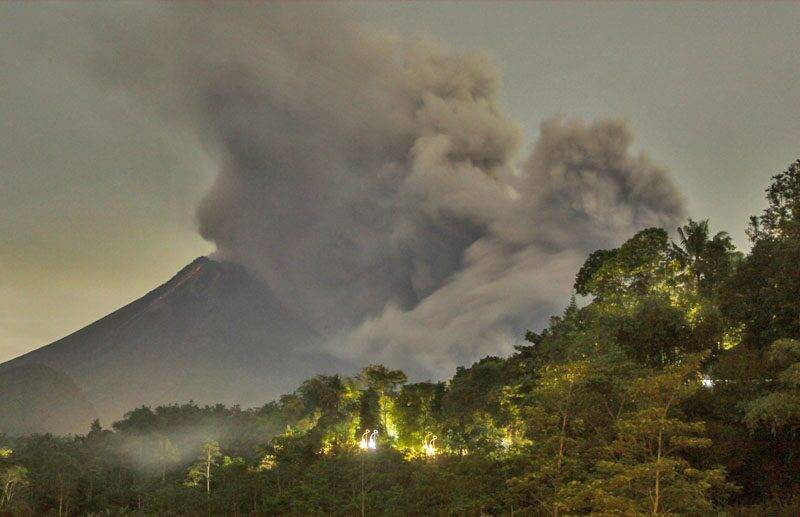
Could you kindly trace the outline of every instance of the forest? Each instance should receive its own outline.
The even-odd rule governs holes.
[[[615,249],[594,251],[576,273],[573,296],[542,332],[527,332],[524,344],[508,357],[486,357],[468,367],[460,367],[447,382],[409,382],[403,371],[372,364],[355,376],[320,375],[302,382],[297,390],[259,408],[204,406],[191,403],[135,408],[108,428],[95,421],[83,436],[0,436],[0,514],[5,515],[445,515],[800,515],[800,159],[773,177],[766,191],[766,209],[748,222],[749,251],[737,251],[727,233],[714,230],[707,220],[689,220],[670,238],[673,229],[644,228]]]

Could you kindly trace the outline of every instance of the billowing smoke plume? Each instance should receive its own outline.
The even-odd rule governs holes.
[[[566,302],[575,272],[588,253],[599,247],[612,246],[645,226],[674,227],[682,215],[682,202],[665,172],[630,152],[631,134],[623,122],[601,121],[590,124],[552,119],[545,122],[529,157],[523,155],[520,129],[498,107],[499,77],[486,55],[454,53],[430,44],[377,35],[347,19],[350,13],[312,6],[268,4],[252,6],[145,6],[123,18],[98,22],[102,52],[95,63],[103,77],[121,86],[175,124],[176,131],[192,130],[204,145],[218,170],[216,182],[197,212],[200,232],[217,246],[220,257],[239,262],[258,273],[287,307],[329,338],[326,344],[343,355],[436,374],[485,354],[507,352],[525,324],[536,326]]]

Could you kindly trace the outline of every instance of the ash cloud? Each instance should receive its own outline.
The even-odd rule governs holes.
[[[98,43],[92,66],[105,82],[121,87],[180,131],[197,135],[219,175],[198,210],[199,232],[217,246],[219,257],[243,264],[261,276],[283,304],[329,340],[323,345],[360,362],[383,361],[422,375],[439,375],[483,355],[508,352],[525,325],[539,326],[566,302],[575,272],[590,251],[617,244],[644,226],[674,227],[683,216],[683,201],[666,173],[643,157],[631,154],[631,132],[623,121],[603,120],[588,124],[552,118],[544,122],[529,155],[525,157],[521,129],[498,105],[499,77],[489,57],[478,53],[455,53],[435,44],[379,34],[353,21],[353,12],[317,5],[270,4],[137,6],[123,17],[99,17],[92,21]]]

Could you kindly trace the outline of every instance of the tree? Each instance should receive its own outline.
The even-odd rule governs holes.
[[[3,493],[0,499],[0,509],[7,508],[11,506],[15,492],[18,487],[26,485],[28,481],[28,469],[18,465],[13,465],[0,472],[0,483]]]
[[[312,427],[315,436],[322,446],[337,448],[352,439],[355,434],[355,419],[358,409],[359,398],[351,380],[338,376],[319,375],[302,383],[298,391],[305,405],[305,409],[313,422]]]
[[[359,428],[357,434],[370,429],[376,429],[380,426],[382,431],[386,431],[382,426],[380,402],[380,396],[374,389],[369,388],[361,392],[359,403]]]
[[[768,206],[760,216],[752,217],[748,234],[754,244],[751,252],[724,285],[720,297],[721,309],[733,325],[744,325],[743,342],[761,349],[766,349],[776,340],[784,338],[800,339],[800,276],[800,159],[789,165],[787,170],[774,176],[771,184],[767,189]]]
[[[555,319],[539,339],[541,352],[550,360],[566,360],[599,352],[606,353],[616,347],[638,362],[652,366],[660,366],[678,361],[684,354],[707,350],[716,351],[724,345],[725,321],[713,296],[717,291],[720,279],[728,277],[736,257],[729,237],[722,231],[709,240],[707,221],[691,221],[679,230],[681,246],[671,242],[664,230],[652,228],[641,231],[614,250],[599,250],[591,255],[577,276],[575,285],[577,293],[593,296],[591,303],[581,309],[565,312],[564,317]],[[554,354],[554,346],[567,353]]]
[[[207,440],[201,447],[201,451],[195,464],[189,469],[188,476],[188,480],[189,484],[196,486],[204,481],[206,494],[210,496],[211,488],[212,468],[218,465],[219,458],[222,456],[218,442],[213,440]]]
[[[617,249],[611,250],[599,250],[590,255],[576,277],[575,289],[578,294],[586,296],[590,295],[601,300],[605,298],[619,299],[621,295],[630,295],[644,294],[664,280],[670,258],[669,254],[670,246],[667,232],[660,228],[648,228],[637,233]]]
[[[398,445],[408,449],[419,449],[429,434],[441,434],[439,422],[441,415],[441,404],[445,389],[444,383],[436,383],[424,382],[420,383],[408,384],[402,387],[395,401],[394,416],[398,432]]]
[[[70,504],[72,501],[73,492],[77,487],[81,471],[81,467],[76,458],[66,452],[58,451],[48,455],[46,462],[45,469],[46,483],[54,493],[55,497],[58,502],[58,516],[68,515],[70,510]]]
[[[18,487],[24,486],[28,481],[28,469],[19,465],[11,465],[3,467],[0,471],[0,488],[3,492],[0,495],[0,511],[11,506],[14,496]],[[0,447],[0,459],[6,459],[11,457],[12,453],[12,449],[5,447]]]
[[[768,239],[756,241],[750,255],[745,258],[732,276],[723,285],[720,296],[720,308],[732,326],[742,326],[743,330],[742,340],[747,344],[763,350],[776,340],[784,338],[800,339],[800,304],[796,302],[800,297],[800,240],[779,240]]]
[[[610,250],[600,249],[591,253],[577,274],[573,288],[577,294],[584,296],[595,293],[598,289],[598,282],[593,282],[593,279],[603,265],[612,260],[616,254],[616,250]]]
[[[235,514],[242,510],[250,489],[251,480],[246,463],[243,458],[237,457],[224,456],[218,472],[218,478],[220,487],[217,491],[216,499],[228,503],[225,505],[226,513]]]
[[[528,452],[529,467],[524,475],[510,480],[509,485],[514,492],[525,494],[523,498],[533,499],[535,505],[548,514],[557,517],[565,508],[562,501],[562,485],[575,471],[578,464],[574,459],[575,454],[573,450],[579,439],[575,430],[579,404],[584,395],[581,390],[583,382],[589,372],[589,363],[584,360],[570,363],[545,367],[541,373],[536,387],[531,395],[531,404],[522,411],[529,426],[527,435],[531,442]]]
[[[359,375],[360,379],[365,383],[368,388],[372,389],[378,394],[379,400],[381,428],[388,433],[390,432],[389,421],[389,415],[393,398],[396,394],[398,387],[408,381],[405,373],[400,370],[391,370],[382,365],[369,365],[363,369]]]
[[[162,437],[158,439],[157,450],[157,454],[161,469],[161,477],[162,483],[166,481],[166,473],[168,466],[175,464],[180,460],[180,455],[176,446],[166,437]]]
[[[442,408],[441,412],[444,435],[440,437],[440,441],[461,454],[473,451],[487,452],[497,448],[504,432],[497,423],[502,409],[503,389],[507,379],[506,362],[500,358],[490,356],[482,359],[468,368],[458,367],[442,400]]]
[[[613,430],[629,403],[627,393],[631,381],[642,369],[615,353],[544,366],[539,372],[538,377],[528,395],[519,402],[526,427],[527,442],[522,448],[521,460],[524,464],[523,473],[511,479],[509,484],[523,510],[534,508],[537,514],[557,515],[569,510],[568,499],[572,486],[584,480],[588,474],[597,449],[614,438]]]
[[[614,321],[614,336],[622,349],[633,359],[643,364],[654,366],[661,366],[678,361],[684,352],[696,352],[695,345],[703,346],[711,343],[695,343],[691,336],[691,329],[684,309],[673,304],[666,295],[651,295],[639,297],[630,311],[623,314]]]
[[[685,358],[682,363],[669,366],[649,376],[638,379],[630,385],[629,396],[636,408],[623,416],[616,425],[616,437],[610,444],[601,448],[603,459],[597,462],[590,479],[572,487],[572,494],[568,499],[572,511],[608,514],[642,514],[659,515],[692,512],[710,512],[714,505],[714,495],[732,489],[725,481],[724,470],[717,468],[703,470],[695,468],[680,455],[681,451],[709,446],[711,441],[703,436],[704,426],[703,422],[689,422],[681,419],[680,404],[700,388],[699,366],[703,358],[701,354]]]
[[[703,294],[709,295],[719,282],[730,274],[735,259],[734,246],[730,237],[727,232],[719,232],[710,238],[708,220],[696,221],[689,219],[687,224],[682,226],[677,229],[680,241],[678,245],[673,244],[672,253],[683,267],[687,268],[693,279],[696,288]]]
[[[772,239],[781,240],[800,240],[800,158],[789,166],[785,171],[773,176],[771,185],[766,189],[768,205],[760,217],[751,217],[750,226],[748,233],[751,239],[755,242]]]
[[[90,430],[87,436],[94,436],[101,435],[103,430],[99,419],[95,418],[91,423],[90,426]]]
[[[685,342],[684,337],[688,333],[683,311],[671,303],[669,299],[662,296],[650,296],[637,300],[631,315],[621,319],[617,328],[616,337],[622,348],[634,359],[644,364],[655,366],[660,366],[674,362],[680,358],[681,347]]]
[[[800,429],[800,341],[787,339],[775,341],[768,351],[767,359],[773,379],[766,387],[758,397],[744,404],[745,413],[744,420],[750,429],[754,430],[761,426],[769,428],[772,433],[776,434],[780,431],[789,431],[789,435],[795,435]]]

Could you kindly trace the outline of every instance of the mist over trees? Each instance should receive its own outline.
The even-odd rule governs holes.
[[[459,367],[447,382],[409,382],[403,372],[384,365],[369,365],[357,376],[319,375],[303,382],[296,391],[256,409],[190,404],[135,408],[107,430],[96,420],[85,435],[2,437],[0,447],[0,514],[144,514],[359,515],[503,514],[520,515],[798,515],[800,509],[800,159],[776,176],[767,190],[768,207],[750,222],[751,251],[737,252],[728,236],[704,220],[688,220],[671,240],[665,228],[645,228],[617,248],[592,252],[575,276],[574,297],[543,331],[526,333],[527,342],[508,357],[486,357],[468,367]]]

